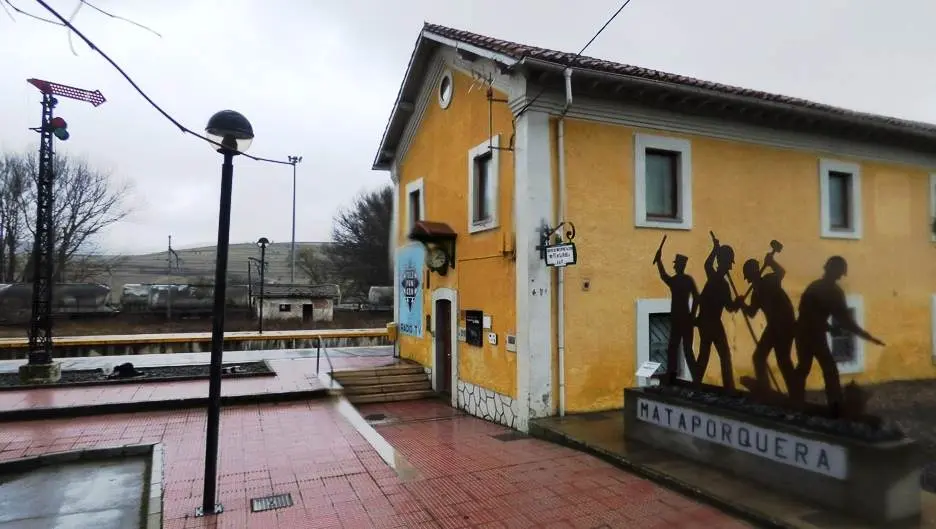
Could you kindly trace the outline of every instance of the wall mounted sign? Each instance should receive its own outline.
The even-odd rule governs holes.
[[[546,262],[547,266],[560,267],[577,264],[577,255],[576,248],[574,243],[563,243],[561,244],[547,245],[545,249],[546,253]]]
[[[466,330],[466,343],[472,346],[479,347],[483,347],[483,312],[478,310],[465,310]]]
[[[424,266],[425,250],[421,244],[412,244],[400,248],[397,252],[397,260],[399,288],[399,298],[397,302],[399,306],[399,329],[402,334],[421,338],[423,334],[423,283],[422,278]]]

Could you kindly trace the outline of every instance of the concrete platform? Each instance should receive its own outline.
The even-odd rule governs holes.
[[[131,528],[154,529],[162,526],[162,447],[157,445],[110,449],[67,452],[0,462],[0,529],[76,529],[92,527],[99,529],[127,529]]]
[[[12,389],[0,392],[0,422],[34,420],[107,414],[194,408],[202,408],[207,405],[208,379],[175,382],[125,383],[109,385]],[[251,351],[225,352],[224,363],[263,360],[276,372],[275,376],[234,378],[222,381],[222,404],[226,406],[249,403],[297,401],[329,396],[330,390],[320,377],[332,369],[336,370],[375,367],[394,363],[391,346],[371,348],[344,348],[324,350],[320,360],[315,359],[317,352],[313,350]],[[156,366],[210,363],[210,353],[190,353],[171,355],[145,355],[133,357],[132,362],[138,366]],[[117,364],[126,362],[128,358],[119,356],[62,359],[63,369],[109,369]],[[15,372],[22,360],[0,362],[0,372]]]
[[[705,501],[762,527],[817,529],[875,529],[875,526],[841,515],[803,501],[773,492],[755,483],[652,447],[625,440],[623,411],[610,411],[531,420],[530,435],[584,451],[674,489]],[[922,519],[914,528],[936,528],[936,495],[921,491]]]
[[[211,332],[196,333],[146,334],[85,336],[66,336],[54,338],[55,358],[102,356],[193,353],[210,351]],[[225,332],[224,351],[268,350],[281,349],[313,349],[318,341],[324,347],[388,346],[392,344],[385,328],[372,329],[334,329],[312,330],[252,332]],[[28,351],[28,338],[0,338],[0,360],[25,358]]]

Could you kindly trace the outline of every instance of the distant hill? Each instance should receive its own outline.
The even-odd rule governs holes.
[[[163,283],[167,282],[182,283],[212,282],[214,278],[216,251],[215,246],[202,246],[197,248],[173,249],[179,258],[179,267],[173,257],[171,275],[168,269],[167,251],[128,256],[106,255],[86,258],[95,263],[109,263],[108,269],[95,272],[96,280],[109,286],[112,292],[112,301],[117,301],[124,284],[144,283]],[[266,249],[266,267],[265,274],[267,283],[290,283],[290,242],[269,244]],[[260,259],[260,250],[255,243],[230,244],[228,260],[228,282],[245,284],[248,277],[248,258]],[[309,278],[299,264],[303,249],[310,248],[322,253],[331,242],[296,242],[297,261],[295,279],[296,284],[309,284]],[[257,264],[251,263],[253,280],[257,282]]]

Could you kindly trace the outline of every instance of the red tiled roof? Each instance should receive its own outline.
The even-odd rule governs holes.
[[[869,125],[887,125],[936,134],[936,125],[846,109],[797,98],[712,82],[627,64],[619,63],[570,53],[516,43],[425,22],[424,31],[476,46],[486,50],[520,60],[528,57],[564,66],[614,74],[691,87],[722,94],[749,98],[868,122]]]
[[[682,92],[690,90],[702,98],[726,102],[731,106],[768,111],[772,116],[785,118],[787,125],[799,118],[806,118],[796,126],[800,130],[846,136],[845,129],[853,130],[866,141],[886,140],[890,144],[929,154],[936,152],[936,125],[928,123],[857,111],[787,96],[707,81],[681,75],[503,40],[426,22],[414,49],[392,113],[386,127],[373,165],[374,169],[389,169],[403,131],[410,117],[432,49],[444,40],[472,46],[480,50],[503,57],[508,66],[517,63],[536,71],[570,67],[587,75],[612,76],[621,81],[630,81],[634,84],[653,85],[665,91]]]

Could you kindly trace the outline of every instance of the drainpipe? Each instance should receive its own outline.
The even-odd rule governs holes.
[[[567,67],[564,71],[565,83],[565,104],[558,118],[557,151],[558,149],[558,177],[559,181],[558,190],[559,212],[557,225],[564,222],[566,215],[566,174],[564,144],[564,124],[565,116],[572,104],[572,86],[571,81],[572,69]],[[558,373],[559,379],[559,415],[564,417],[566,405],[565,376],[565,310],[564,267],[558,267],[557,322]]]

